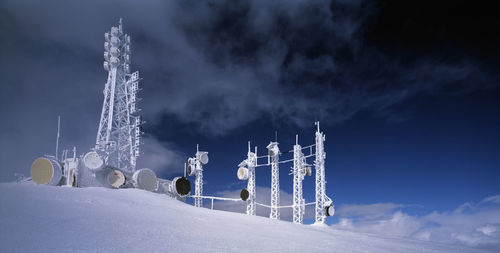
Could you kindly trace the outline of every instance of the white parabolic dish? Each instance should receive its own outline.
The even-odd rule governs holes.
[[[135,171],[132,178],[134,187],[150,191],[154,191],[156,190],[158,185],[158,181],[156,175],[152,170],[146,168]]]
[[[56,185],[60,182],[62,175],[62,169],[60,164],[56,161],[42,157],[35,160],[32,165],[30,173],[31,173],[32,180],[38,184],[43,184]]]
[[[100,157],[98,153],[94,151],[93,151],[86,153],[83,159],[85,166],[90,169],[96,171],[94,170],[99,170],[103,168],[104,164],[104,160]]]

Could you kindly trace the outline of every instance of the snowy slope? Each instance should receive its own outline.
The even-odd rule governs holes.
[[[252,217],[242,214],[196,208],[163,195],[134,189],[76,188],[42,186],[9,183],[0,185],[0,252],[188,252],[375,252],[488,252],[477,249],[404,239],[383,237],[367,234],[361,234],[337,230],[327,227],[320,227],[296,225],[289,222],[271,220],[263,217]]]

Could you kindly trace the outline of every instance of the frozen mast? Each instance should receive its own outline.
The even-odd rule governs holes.
[[[105,32],[104,55],[104,68],[108,73],[108,78],[104,90],[104,99],[96,141],[95,149],[103,156],[107,164],[131,172],[135,171],[136,164],[136,160],[139,155],[140,135],[141,118],[133,114],[138,111],[136,106],[139,77],[138,70],[130,75],[130,36],[123,33],[122,20],[120,19],[118,27],[112,27],[110,32]]]

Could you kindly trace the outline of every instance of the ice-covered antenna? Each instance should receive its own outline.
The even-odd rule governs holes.
[[[242,200],[247,201],[247,208],[246,213],[249,215],[256,215],[256,204],[255,199],[256,201],[255,178],[255,168],[257,164],[257,157],[256,153],[257,151],[257,147],[255,147],[255,153],[251,153],[251,144],[248,140],[248,147],[247,158],[240,163],[239,162],[237,174],[238,179],[243,180],[247,180],[247,188],[242,190],[240,194]]]
[[[120,19],[119,24],[104,34],[104,59],[103,66],[107,73],[108,78],[104,88],[104,97],[96,140],[95,151],[99,153],[109,166],[115,167],[125,171],[133,173],[136,169],[136,161],[140,154],[141,137],[142,133],[140,126],[145,122],[137,114],[139,111],[137,94],[139,90],[139,72],[135,72],[131,73],[130,59],[131,51],[131,40],[129,35],[124,33],[122,19]]]
[[[60,115],[58,115],[58,122],[57,131],[56,144],[55,155],[57,161],[58,159],[58,148],[59,144],[60,132]]]
[[[316,158],[315,163],[315,195],[316,199],[315,212],[315,224],[324,224],[326,216],[333,215],[334,210],[332,201],[326,194],[325,166],[326,152],[325,154],[324,147],[325,135],[320,130],[319,121],[315,122],[315,124],[317,127],[317,131],[315,135],[315,151],[316,149],[315,158]]]
[[[271,167],[271,208],[270,219],[280,219],[279,202],[280,195],[279,176],[279,157],[280,151],[278,146],[278,142],[272,142],[267,146],[268,152],[268,161],[270,157],[271,163],[270,161]]]
[[[203,191],[203,165],[207,164],[209,160],[208,156],[208,152],[203,151],[199,151],[199,144],[197,144],[197,150],[195,156],[188,159],[188,165],[187,174],[190,176],[195,176],[195,196],[194,194],[195,201],[194,205],[197,207],[202,207],[203,203],[203,197],[202,199]]]
[[[187,166],[185,162],[184,164],[184,177],[186,177],[186,166]]]

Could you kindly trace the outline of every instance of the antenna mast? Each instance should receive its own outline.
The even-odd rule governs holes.
[[[315,176],[315,195],[316,199],[315,208],[315,224],[324,224],[326,216],[325,211],[326,203],[328,199],[325,189],[326,185],[325,176],[325,162],[326,154],[324,151],[324,147],[325,135],[321,131],[320,133],[319,121],[314,123],[317,125],[316,138],[315,137],[316,142],[315,147],[316,145]]]
[[[195,207],[202,207],[203,205],[203,165],[207,164],[209,160],[208,156],[208,152],[203,151],[199,151],[199,146],[197,143],[197,151],[195,157],[188,158],[188,165],[187,172],[189,176],[195,176],[195,188],[194,203]]]
[[[120,19],[118,27],[112,27],[110,32],[105,32],[104,55],[104,68],[108,73],[108,79],[105,85],[104,92],[104,98],[96,141],[95,150],[99,152],[103,157],[107,164],[124,170],[130,172],[135,171],[137,157],[139,156],[140,136],[141,135],[140,126],[143,123],[139,116],[133,115],[140,110],[136,107],[139,78],[139,71],[130,74],[130,36],[123,33],[122,19]]]
[[[302,182],[307,172],[304,156],[302,152],[302,147],[298,143],[298,135],[296,135],[296,143],[293,148],[293,183],[293,223],[303,224],[303,219],[305,211],[305,201],[303,198],[303,186]]]
[[[60,131],[60,115],[58,115],[58,120],[57,133],[56,142],[55,157],[57,161],[58,159],[58,149],[59,145]]]
[[[256,198],[255,172],[255,168],[257,161],[257,147],[255,147],[255,153],[251,152],[250,143],[251,142],[248,142],[248,146],[247,161],[248,171],[249,175],[248,176],[247,189],[249,193],[249,196],[247,204],[247,214],[250,215],[256,215],[256,206],[255,202]]]
[[[280,151],[278,146],[278,142],[271,142],[267,147],[268,151],[268,155],[271,159],[271,208],[270,219],[280,219],[279,202],[280,195],[279,176],[279,155]]]

